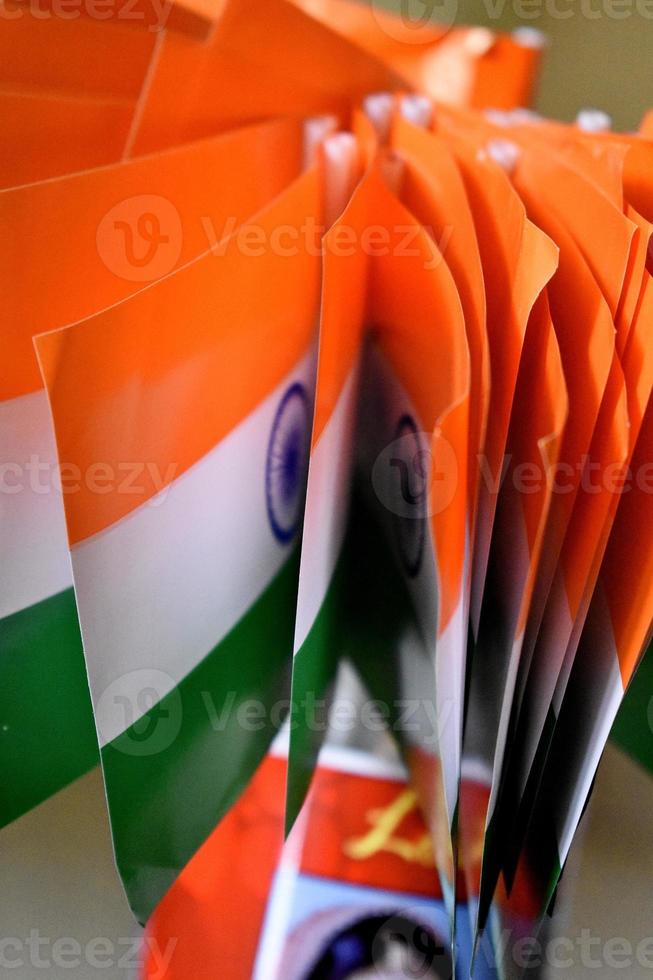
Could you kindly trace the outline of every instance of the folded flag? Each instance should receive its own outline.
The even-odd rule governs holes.
[[[397,929],[423,936],[426,974],[485,976],[484,950],[508,978],[520,974],[501,929],[534,936],[550,905],[608,735],[652,632],[651,520],[653,146],[648,118],[639,134],[614,134],[603,115],[585,111],[569,126],[515,107],[529,92],[542,40],[523,31],[508,37],[332,0],[176,1],[166,31],[138,0],[139,24],[40,16],[24,8],[13,34],[0,22],[0,95],[6,123],[1,139],[17,145],[0,163],[5,356],[0,382],[0,688],[0,764],[7,775],[0,798],[0,824],[14,819],[93,765],[99,749],[118,868],[136,917],[162,936],[191,909],[206,961],[186,942],[174,966],[147,958],[145,971],[263,977],[347,976],[376,967],[393,975]],[[215,931],[212,918],[230,877],[227,852],[247,876]],[[235,849],[248,846],[250,829],[261,864],[256,870]],[[346,724],[354,725],[367,754],[351,753]],[[282,726],[289,737],[283,761],[270,746]],[[387,769],[391,733],[402,759]],[[353,700],[339,684],[345,674],[358,685]]]

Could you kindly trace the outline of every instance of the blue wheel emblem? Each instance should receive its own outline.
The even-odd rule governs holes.
[[[302,518],[310,445],[310,417],[309,402],[306,390],[301,383],[295,382],[285,391],[274,418],[268,445],[265,478],[266,502],[268,516],[273,533],[279,542],[285,544],[291,541],[299,528]]]
[[[395,511],[393,518],[395,537],[400,558],[408,577],[416,577],[421,566],[425,541],[425,528],[428,474],[424,469],[423,453],[417,427],[411,415],[405,414],[400,418],[395,431],[393,444],[397,454],[389,463],[396,470],[402,506]]]

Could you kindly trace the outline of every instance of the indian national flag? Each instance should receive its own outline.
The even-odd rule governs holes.
[[[390,699],[390,712],[408,697],[428,723],[412,736],[396,728],[406,746],[430,818],[440,837],[450,838],[458,796],[464,671],[463,598],[469,360],[460,302],[450,273],[429,236],[391,193],[377,167],[372,167],[358,186],[342,216],[327,235],[316,402],[301,563],[294,658],[287,822],[291,824],[306,793],[320,738],[305,711],[309,694],[325,695],[338,657],[346,653],[356,661],[364,646],[375,648],[375,664],[368,663],[371,691],[382,676],[394,673],[398,680]],[[399,588],[368,597],[379,577],[375,562],[356,543],[366,508],[351,507],[354,482],[377,516],[381,535],[387,531],[383,568],[394,565]],[[363,247],[365,229],[382,215],[390,244],[378,256]],[[408,635],[414,621],[419,622],[418,665],[409,666],[402,638],[393,633],[401,623]],[[393,465],[393,453],[411,476],[406,498],[416,502],[408,515],[395,486],[402,467]],[[356,231],[360,246],[343,255],[337,247],[340,224]],[[401,251],[396,236],[410,232],[412,249]],[[388,604],[396,612],[386,637],[378,626],[387,622]],[[451,885],[451,852],[439,865]],[[418,668],[423,684],[419,692],[410,686]],[[381,551],[378,534],[372,536],[373,555]],[[438,467],[443,479],[434,479]]]
[[[286,709],[297,581],[297,540],[301,523],[314,385],[314,337],[320,278],[320,255],[299,231],[311,220],[321,224],[319,170],[311,168],[256,217],[259,255],[244,254],[239,236],[123,302],[69,328],[39,336],[37,345],[54,419],[59,457],[69,474],[65,504],[74,580],[119,870],[135,912],[143,922],[172,881],[235,800],[260,761]],[[279,227],[290,231],[294,248],[273,247]]]
[[[603,561],[601,572],[580,640],[575,660],[562,702],[553,704],[557,721],[535,812],[515,880],[518,887],[527,886],[537,908],[544,912],[552,896],[591,790],[601,756],[620,705],[651,634],[653,615],[653,518],[651,512],[650,463],[653,446],[653,412],[649,403],[631,464],[632,490],[622,496]]]
[[[3,191],[0,195],[0,223],[6,232],[0,242],[0,259],[7,279],[3,294],[4,366],[0,375],[0,542],[2,553],[0,601],[0,766],[4,774],[0,796],[0,825],[11,821],[84,772],[97,761],[97,746],[73,592],[57,457],[48,403],[33,344],[33,335],[77,320],[120,300],[216,243],[228,230],[232,232],[295,179],[302,166],[303,121],[286,119],[270,122],[128,162]],[[162,248],[148,255],[159,235]]]
[[[35,365],[20,378],[12,377],[13,385],[5,384],[0,409],[0,538],[2,553],[0,604],[0,764],[3,774],[0,796],[0,824],[5,824],[18,817],[91,767],[98,757],[73,591],[62,500],[56,479],[56,452],[45,391],[41,388],[34,353],[28,348]]]

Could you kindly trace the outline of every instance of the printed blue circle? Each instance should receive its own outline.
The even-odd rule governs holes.
[[[285,544],[293,539],[301,523],[310,445],[310,416],[308,396],[302,383],[295,382],[285,392],[275,414],[268,445],[265,478],[266,504],[269,521],[273,532],[278,541]]]
[[[394,460],[395,464],[402,464],[398,475],[402,482],[400,490],[404,501],[411,504],[411,516],[394,513],[393,520],[396,540],[400,558],[407,575],[412,578],[418,574],[422,561],[425,539],[425,523],[427,494],[424,482],[427,477],[421,470],[423,454],[417,427],[411,415],[405,413],[399,420],[394,435],[395,445],[402,448],[403,459]]]

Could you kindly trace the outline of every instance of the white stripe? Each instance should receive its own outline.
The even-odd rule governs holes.
[[[295,653],[302,646],[315,621],[328,591],[341,550],[346,528],[350,500],[354,429],[356,420],[358,384],[358,362],[351,371],[344,385],[332,414],[325,426],[311,454],[305,512],[295,634]]]
[[[503,688],[499,695],[500,707],[493,761],[493,780],[487,815],[488,826],[496,805],[505,753],[511,713],[524,639],[524,629],[521,625],[526,597],[531,556],[524,513],[519,503],[515,509],[504,515],[498,514],[497,530],[510,544],[510,559],[506,560],[505,553],[499,556],[500,572],[503,577],[501,587],[510,600],[506,604],[506,614],[512,636],[512,640],[505,669]]]
[[[466,630],[463,614],[464,601],[462,595],[453,614],[437,643],[436,648],[436,689],[439,745],[449,821],[452,825],[456,804],[458,799],[462,749],[462,721],[465,679],[464,675]]]
[[[392,757],[385,755],[372,754],[367,750],[346,745],[332,744],[327,741],[322,746],[319,756],[319,767],[325,769],[331,769],[360,776],[406,782],[408,773],[398,754]],[[287,759],[288,755],[290,731],[288,721],[286,721],[275,737],[268,751],[268,755],[276,758]],[[386,750],[387,743],[384,738],[383,750]]]
[[[487,586],[501,594],[500,625],[498,632],[482,618],[480,622],[479,655],[473,662],[465,737],[465,753],[474,758],[483,758],[492,769],[492,787],[486,818],[489,822],[496,800],[505,751],[509,722],[523,641],[523,631],[520,626],[530,563],[530,554],[523,511],[518,501],[514,507],[506,506],[497,508],[495,527],[504,545],[488,567],[487,578],[493,577],[497,580]]]
[[[487,820],[488,826],[497,802],[505,756],[513,698],[517,677],[524,634],[522,630],[513,641],[510,652],[497,730],[493,763],[493,780],[490,798],[488,803]]]
[[[554,805],[554,817],[559,845],[558,857],[562,866],[566,859],[588,795],[615,718],[624,695],[624,690],[609,609],[602,590],[599,585],[586,626],[587,636],[583,638],[583,644],[588,643],[593,655],[579,662],[579,671],[584,673],[569,696],[581,697],[591,711],[588,723],[581,724],[575,737],[585,746],[576,769],[565,773],[559,796]],[[587,709],[578,713],[583,720],[587,717]]]
[[[489,789],[491,787],[492,775],[492,768],[484,759],[473,757],[467,757],[463,759],[461,767],[461,781],[477,783]]]
[[[261,937],[252,973],[252,980],[278,980],[283,956],[286,945],[295,899],[295,895],[300,872],[301,859],[308,827],[308,815],[305,808],[300,815],[289,837],[283,846],[271,889],[261,932]]]
[[[398,759],[394,761],[384,757],[370,754],[370,752],[345,746],[327,744],[321,749],[318,763],[321,769],[328,769],[363,777],[393,781],[405,783],[408,777],[406,769]]]
[[[557,714],[554,696],[562,665],[564,655],[573,627],[563,575],[558,569],[551,592],[539,636],[535,648],[527,682],[529,693],[528,726],[520,751],[518,776],[520,795],[525,791],[526,785],[545,724],[548,712],[552,704]]]
[[[473,557],[470,599],[470,620],[474,637],[478,639],[481,611],[488,565],[494,515],[492,511],[493,497],[487,487],[488,476],[484,475],[480,483],[477,506],[476,527]]]
[[[586,582],[583,596],[570,630],[565,652],[552,699],[552,705],[554,712],[558,714],[562,703],[584,627],[592,599],[592,590],[587,586],[591,583]]]
[[[597,707],[597,714],[594,727],[583,760],[582,768],[578,775],[578,780],[569,811],[558,821],[559,851],[560,864],[563,864],[568,854],[577,826],[580,821],[585,803],[616,716],[624,696],[618,661],[615,654],[612,675],[604,688],[602,701]]]
[[[203,458],[154,498],[103,532],[73,547],[73,569],[83,639],[101,746],[113,739],[152,705],[142,703],[144,688],[154,688],[158,700],[169,692],[219,643],[262,593],[289,556],[292,544],[281,544],[273,534],[266,507],[265,472],[270,432],[282,397],[292,383],[300,380],[306,387],[312,404],[315,356],[312,350],[264,401]]]
[[[72,579],[62,498],[59,487],[56,448],[46,393],[41,390],[0,403],[0,597],[0,617],[5,617],[53,595],[71,586]]]

